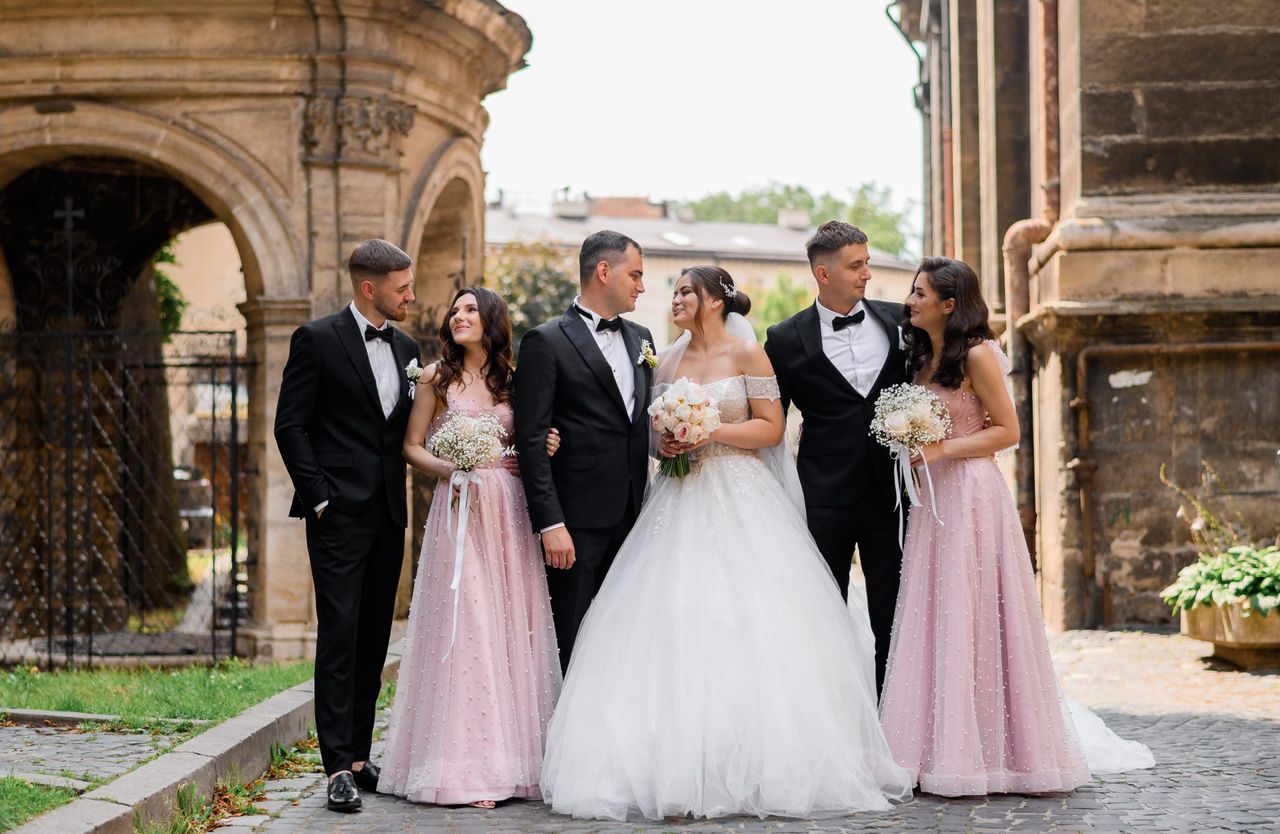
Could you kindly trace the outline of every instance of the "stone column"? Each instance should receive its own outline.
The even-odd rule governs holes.
[[[247,561],[250,621],[239,630],[240,652],[249,658],[278,659],[314,656],[314,602],[303,520],[288,517],[294,490],[276,444],[273,431],[281,379],[293,332],[312,318],[312,299],[303,297],[282,298],[255,297],[237,306],[247,322],[249,371],[248,469],[250,504],[246,509],[249,535]]]
[[[1029,175],[1028,20],[1026,3],[1021,0],[979,0],[977,17],[978,35],[980,149],[979,154],[981,233],[980,243],[981,259],[979,275],[984,295],[997,321],[1005,308],[1002,245],[1005,232],[1013,223],[1030,216]]]
[[[951,51],[952,168],[954,248],[953,257],[965,261],[981,276],[982,272],[980,176],[979,161],[980,136],[979,125],[979,82],[977,36],[977,0],[952,0],[950,4]]]

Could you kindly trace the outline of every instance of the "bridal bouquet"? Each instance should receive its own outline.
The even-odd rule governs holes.
[[[661,395],[655,398],[648,410],[653,431],[670,433],[678,443],[698,443],[708,438],[721,424],[715,399],[708,396],[702,387],[682,376],[677,380]],[[660,464],[660,474],[670,477],[683,477],[690,472],[690,464],[687,452],[672,458],[663,458]]]
[[[895,462],[895,491],[899,507],[904,484],[912,506],[922,506],[918,484],[910,460],[924,446],[948,438],[952,427],[950,417],[943,403],[927,387],[906,383],[886,388],[877,400],[875,414],[870,426],[870,433],[875,440],[888,447]],[[933,495],[932,481],[926,462],[922,467],[929,485],[933,515],[941,525]],[[903,538],[902,515],[899,514],[899,531],[900,545]]]

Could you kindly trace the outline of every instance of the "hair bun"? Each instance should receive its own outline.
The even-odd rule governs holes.
[[[748,314],[751,308],[751,301],[747,293],[743,290],[739,288],[735,288],[735,296],[726,300],[729,305],[729,311],[733,313],[737,313],[744,316]]]

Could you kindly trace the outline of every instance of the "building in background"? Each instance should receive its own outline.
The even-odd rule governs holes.
[[[1194,555],[1184,522],[1175,517],[1180,499],[1159,480],[1163,464],[1174,481],[1195,488],[1207,463],[1220,474],[1254,540],[1267,542],[1280,532],[1280,469],[1280,126],[1275,55],[1280,54],[1280,3],[1239,0],[1202,3],[1146,0],[901,0],[890,7],[921,63],[917,102],[925,123],[924,251],[962,258],[976,269],[1008,336],[1023,440],[1017,454],[1017,497],[1026,533],[1038,552],[1043,606],[1049,626],[1060,628],[1169,620],[1158,593]]]
[[[512,242],[549,243],[575,258],[585,236],[602,229],[613,229],[635,239],[645,251],[645,290],[632,317],[645,326],[664,344],[675,334],[671,332],[670,304],[673,285],[684,267],[711,263],[727,270],[758,306],[764,295],[781,280],[811,291],[813,282],[804,246],[814,229],[806,212],[783,212],[777,225],[693,220],[673,205],[651,202],[643,197],[604,197],[557,201],[546,212],[521,212],[500,203],[488,207],[485,219],[485,244],[488,251]],[[872,279],[867,296],[878,299],[905,300],[916,266],[875,248],[871,240]]]

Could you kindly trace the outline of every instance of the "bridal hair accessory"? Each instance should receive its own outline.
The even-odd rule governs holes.
[[[718,281],[724,293],[725,297],[730,298],[736,298],[737,292],[736,288],[725,283],[723,279],[719,279]]]
[[[943,403],[926,387],[914,384],[904,383],[886,388],[877,400],[875,414],[870,426],[870,433],[875,440],[888,448],[895,464],[894,472],[896,501],[895,511],[901,507],[904,485],[912,506],[922,506],[917,478],[910,461],[924,446],[948,438],[952,427],[950,418]],[[937,512],[934,489],[927,462],[922,460],[921,465],[929,488],[931,512],[940,525],[944,525]],[[899,542],[901,547],[904,541],[903,517],[899,512]]]

